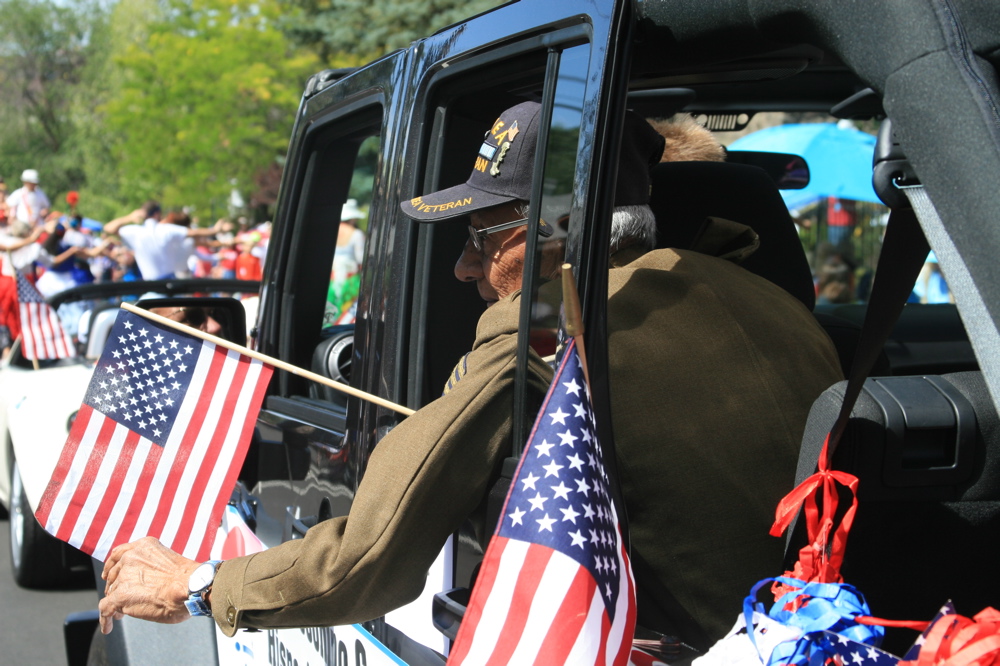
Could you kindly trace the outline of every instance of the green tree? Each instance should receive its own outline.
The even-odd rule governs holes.
[[[288,34],[298,43],[314,48],[323,60],[331,66],[356,66],[396,49],[406,47],[413,41],[431,34],[439,29],[501,4],[504,0],[349,0],[293,0],[303,11],[284,18],[283,25]]]
[[[100,37],[106,24],[106,15],[100,3],[80,0],[71,4],[49,0],[0,0],[0,86],[5,100],[0,107],[0,173],[16,183],[21,170],[27,166],[41,171],[44,187],[51,196],[62,193],[84,181],[84,176],[72,144],[82,111],[77,102],[85,81],[85,71],[102,44]]]
[[[193,205],[202,217],[221,212],[233,185],[245,193],[253,189],[254,176],[283,157],[302,88],[309,75],[320,67],[315,55],[294,52],[285,36],[275,25],[284,7],[274,0],[255,2],[248,0],[166,0],[158,5],[159,12],[139,36],[112,60],[120,78],[104,110],[106,128],[112,136],[112,150],[121,174],[122,186],[134,202],[149,197],[160,197],[166,205]]]

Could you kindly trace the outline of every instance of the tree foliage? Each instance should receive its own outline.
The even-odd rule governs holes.
[[[248,201],[264,206],[272,204],[298,101],[308,76],[325,67],[356,66],[445,26],[500,4],[500,0],[125,0],[0,0],[0,88],[4,95],[0,110],[0,175],[16,188],[21,170],[34,167],[41,172],[42,184],[57,208],[68,190],[79,190],[81,213],[104,221],[130,210],[147,197],[159,198],[166,206],[193,205],[203,220],[222,212],[234,184]]]
[[[255,176],[284,155],[301,91],[308,76],[319,67],[314,55],[293,53],[285,36],[275,26],[280,10],[278,3],[243,0],[169,0],[161,5],[161,15],[147,26],[145,38],[132,43],[114,60],[122,75],[117,92],[104,107],[106,128],[115,135],[114,152],[127,189],[138,199],[156,195],[168,203],[192,204],[205,215],[221,205],[234,186],[245,192],[252,188]]]
[[[358,65],[396,49],[408,46],[412,41],[431,34],[435,31],[501,4],[505,0],[392,0],[294,0],[303,12],[286,18],[283,23],[286,31],[300,43],[314,48],[327,63],[338,66]]]
[[[5,102],[0,106],[0,174],[16,185],[21,170],[27,167],[39,169],[44,185],[50,193],[68,190],[84,178],[72,142],[81,117],[78,101],[86,84],[85,73],[90,62],[99,51],[100,36],[106,24],[106,15],[98,4],[87,1],[70,4],[48,0],[0,0],[0,87]]]

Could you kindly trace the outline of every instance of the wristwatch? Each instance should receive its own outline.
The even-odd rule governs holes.
[[[191,616],[212,616],[211,610],[205,599],[206,593],[211,589],[220,560],[209,560],[198,566],[191,575],[188,582],[188,589],[189,595],[185,605]]]

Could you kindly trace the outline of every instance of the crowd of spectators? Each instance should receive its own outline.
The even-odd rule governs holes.
[[[270,222],[252,226],[243,216],[235,220],[220,219],[210,226],[203,226],[185,209],[162,211],[158,202],[151,201],[129,214],[105,224],[84,217],[78,209],[79,197],[76,192],[67,193],[65,210],[56,210],[39,184],[39,173],[33,169],[25,169],[21,175],[22,186],[8,194],[6,185],[0,177],[0,348],[6,353],[19,331],[15,276],[19,273],[47,299],[69,288],[86,283],[197,277],[211,277],[259,280],[270,234]]]

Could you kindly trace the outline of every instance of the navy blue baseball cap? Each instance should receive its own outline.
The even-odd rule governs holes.
[[[476,156],[473,170],[466,183],[411,199],[400,204],[403,214],[420,222],[441,222],[464,216],[476,211],[519,200],[528,201],[531,195],[532,177],[541,106],[538,102],[522,102],[504,111],[487,132]],[[614,202],[615,206],[648,204],[650,191],[649,169],[658,162],[662,154],[665,140],[649,123],[633,112],[626,112]]]
[[[487,132],[476,156],[472,172],[466,183],[412,199],[401,203],[403,213],[419,222],[440,222],[467,215],[475,211],[500,205],[513,201],[530,199],[532,174],[541,105],[536,102],[523,102],[504,111]]]

